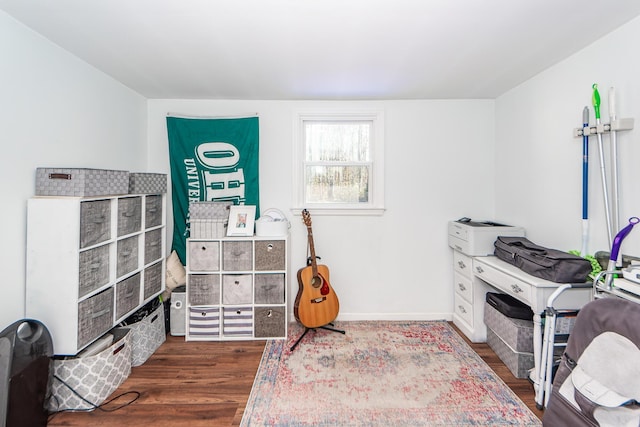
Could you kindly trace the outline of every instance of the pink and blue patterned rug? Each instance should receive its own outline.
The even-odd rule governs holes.
[[[241,424],[245,427],[264,426],[530,426],[540,426],[541,422],[512,391],[445,321],[420,322],[359,321],[355,322],[340,322],[335,326],[346,331],[344,335],[321,329],[309,332],[292,353],[289,349],[304,330],[298,323],[290,325],[288,339],[267,342]]]

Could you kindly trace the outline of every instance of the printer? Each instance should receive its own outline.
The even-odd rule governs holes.
[[[469,256],[485,256],[494,254],[494,242],[498,236],[525,236],[525,228],[501,224],[490,221],[474,221],[467,218],[463,218],[455,221],[450,221],[448,225],[448,243],[450,247]]]

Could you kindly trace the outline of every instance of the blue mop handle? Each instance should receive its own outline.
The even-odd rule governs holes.
[[[582,219],[588,219],[588,141],[589,139],[588,134],[584,134],[586,128],[587,129],[589,125],[589,108],[585,106],[583,110],[583,164],[582,175],[583,181],[582,196]]]
[[[629,224],[625,227],[618,233],[614,239],[611,250],[610,261],[617,262],[619,252],[623,239],[630,233],[633,228],[640,220],[638,217],[631,217],[629,220]]]

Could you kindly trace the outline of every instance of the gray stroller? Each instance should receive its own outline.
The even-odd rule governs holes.
[[[543,416],[543,426],[550,427],[581,426],[640,427],[640,304],[613,297],[608,297],[591,301],[580,310],[553,382],[553,386],[547,407]]]

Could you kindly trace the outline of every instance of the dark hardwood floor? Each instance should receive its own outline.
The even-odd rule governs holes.
[[[166,342],[141,366],[132,368],[130,376],[111,397],[128,392],[136,392],[140,394],[135,402],[112,412],[107,411],[133,399],[136,395],[126,394],[100,409],[89,412],[64,412],[53,415],[49,421],[48,426],[109,426],[120,427],[132,425],[160,427],[239,426],[242,416],[264,348],[265,341],[197,342],[185,342],[183,337],[169,336]],[[535,408],[533,388],[527,379],[516,379],[487,344],[473,344],[466,340],[471,346],[503,380],[529,407],[540,419],[543,412]]]

